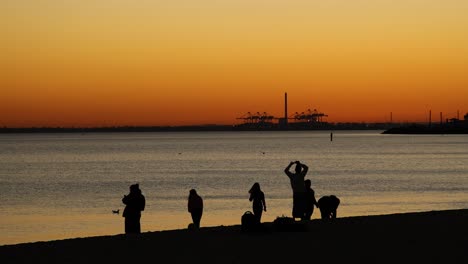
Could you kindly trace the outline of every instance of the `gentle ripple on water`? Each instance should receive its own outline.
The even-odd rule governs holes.
[[[143,212],[142,227],[144,231],[185,228],[191,220],[186,208],[188,189],[196,188],[206,201],[202,225],[206,226],[239,224],[241,213],[251,209],[247,191],[254,182],[260,182],[267,199],[268,211],[263,217],[262,221],[272,221],[278,216],[291,214],[291,192],[288,179],[282,171],[291,160],[300,160],[309,165],[310,171],[307,178],[311,179],[317,197],[334,193],[342,199],[338,216],[370,215],[418,211],[468,208],[468,137],[464,135],[433,135],[427,136],[405,135],[383,135],[378,131],[334,131],[334,141],[329,141],[329,132],[235,132],[132,133],[48,134],[0,134],[0,209],[2,216],[0,220],[0,244],[100,235],[118,234],[123,232],[123,217],[111,213],[112,209],[123,209],[121,199],[132,183],[139,182],[147,200],[147,209]],[[319,215],[315,211],[313,219]]]

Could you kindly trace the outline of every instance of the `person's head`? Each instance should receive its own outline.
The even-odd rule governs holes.
[[[302,169],[302,166],[299,161],[296,161],[296,165],[295,170],[296,174],[297,174],[301,173]]]
[[[254,193],[260,191],[260,185],[257,181],[256,184],[255,182],[249,191],[249,193]]]
[[[139,186],[139,184],[132,184],[134,185],[130,185],[130,192],[132,193],[136,193],[140,191]]]
[[[311,188],[311,180],[310,179],[306,179],[304,182],[306,188]]]
[[[195,189],[191,189],[189,192],[189,195],[192,196],[197,195],[197,193]]]

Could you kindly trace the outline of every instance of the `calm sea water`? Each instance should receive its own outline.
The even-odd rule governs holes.
[[[371,215],[436,210],[468,208],[468,135],[381,135],[379,131],[339,131],[334,133],[334,141],[330,141],[329,131],[318,132],[204,132],[142,133],[30,134],[0,135],[0,244],[6,244],[123,233],[123,216],[111,213],[117,209],[123,212],[122,196],[128,193],[129,184],[139,183],[148,203],[141,219],[142,232],[185,228],[192,221],[186,207],[189,189],[196,188],[206,203],[201,226],[213,226],[239,224],[241,215],[251,208],[248,191],[254,182],[259,182],[266,196],[267,210],[261,221],[272,221],[278,216],[291,214],[292,196],[289,181],[283,171],[290,161],[299,160],[310,166],[307,178],[311,179],[317,198],[334,193],[342,200],[337,216]],[[319,218],[317,209],[312,218]]]

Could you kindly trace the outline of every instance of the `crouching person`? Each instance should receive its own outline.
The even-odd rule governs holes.
[[[326,220],[335,219],[337,216],[337,209],[340,203],[340,199],[338,198],[334,195],[329,195],[331,196],[325,196],[321,197],[318,201],[318,206],[320,210],[321,216],[322,219]]]

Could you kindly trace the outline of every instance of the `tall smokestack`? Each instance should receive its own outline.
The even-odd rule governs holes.
[[[287,93],[285,93],[285,98],[284,96],[285,102],[285,106],[284,104],[285,109],[285,113],[284,117],[285,121],[284,121],[286,126],[287,124],[288,126],[288,112],[287,114],[288,106]]]

